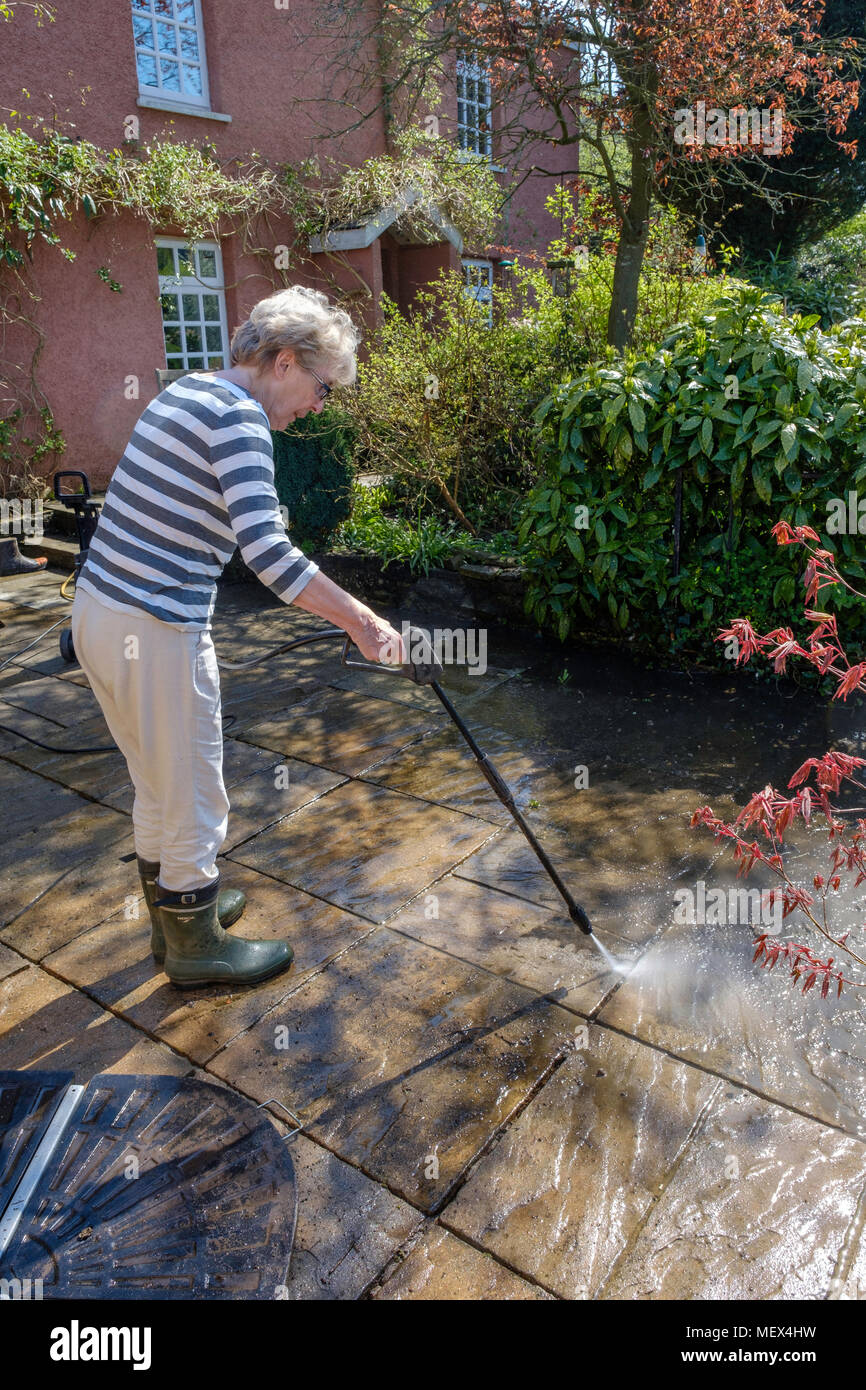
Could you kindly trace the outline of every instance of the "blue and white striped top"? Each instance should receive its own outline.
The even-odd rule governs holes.
[[[265,409],[244,389],[231,382],[196,371],[168,385],[143,411],[114,473],[77,584],[109,606],[122,611],[144,611],[183,630],[208,630],[216,601],[216,580],[238,545],[246,565],[283,601],[290,604],[319,569],[288,538],[278,507],[274,478],[272,437]]]

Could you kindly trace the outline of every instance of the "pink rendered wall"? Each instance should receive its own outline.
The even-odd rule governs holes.
[[[5,41],[0,57],[0,118],[39,134],[38,117],[105,148],[122,147],[126,117],[138,117],[142,147],[160,135],[189,142],[210,141],[224,160],[256,151],[267,164],[300,160],[317,149],[353,166],[386,147],[381,112],[357,130],[332,140],[309,101],[332,93],[340,78],[327,59],[328,38],[308,39],[315,0],[294,0],[288,9],[236,0],[202,0],[211,110],[232,115],[231,123],[139,107],[129,0],[58,0],[55,23],[38,28],[27,11],[19,9],[11,24],[0,26]],[[85,468],[95,488],[105,486],[144,405],[156,392],[154,369],[165,364],[152,229],[130,216],[101,218],[90,224],[82,215],[62,227],[63,244],[78,253],[74,266],[64,261],[59,248],[37,243],[29,282],[41,299],[29,309],[46,338],[37,377],[69,446],[57,466]],[[285,282],[313,283],[340,298],[368,338],[378,320],[383,274],[379,243],[345,255],[346,267],[325,256],[279,271],[242,252],[226,224],[222,241],[229,331],[245,318],[252,304]],[[502,241],[542,250],[559,228],[542,210],[550,179],[527,182],[509,210]],[[431,247],[397,247],[390,262],[401,307],[408,308],[419,285],[434,277],[441,265],[460,265],[450,242]],[[29,361],[33,339],[25,333],[10,332],[3,347],[0,374],[12,379]],[[121,294],[112,293],[95,275],[102,265],[124,286]],[[274,224],[269,232],[274,245],[291,242],[290,227]],[[129,378],[137,378],[139,395],[135,400]],[[466,247],[466,254],[484,254],[485,248]]]

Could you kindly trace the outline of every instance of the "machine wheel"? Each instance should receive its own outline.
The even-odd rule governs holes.
[[[70,664],[75,663],[77,659],[74,652],[73,637],[71,628],[67,628],[62,631],[60,638],[60,652],[64,661]]]

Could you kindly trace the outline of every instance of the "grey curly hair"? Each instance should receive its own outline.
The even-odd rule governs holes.
[[[342,385],[353,385],[356,375],[356,349],[361,337],[360,331],[346,312],[333,305],[322,292],[300,285],[295,285],[259,301],[252,309],[247,320],[233,331],[230,348],[231,365],[247,366],[260,370],[270,367],[281,350],[291,349],[302,366],[318,368],[329,373],[333,382]]]

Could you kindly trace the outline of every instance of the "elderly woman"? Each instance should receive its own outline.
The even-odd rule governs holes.
[[[312,412],[320,413],[332,385],[354,382],[359,334],[351,319],[318,292],[298,285],[261,300],[232,337],[230,369],[191,373],[171,384],[145,408],[114,474],[76,588],[71,620],[75,652],[128,766],[135,793],[132,817],[137,860],[152,922],[152,954],[179,987],[260,982],[288,968],[294,955],[287,941],[252,941],[225,933],[243,912],[244,896],[238,890],[221,891],[216,858],[226,834],[229,805],[223,781],[220,683],[211,630],[217,579],[238,544],[245,562],[278,597],[345,629],[368,660],[404,659],[402,638],[390,625],[327,578],[288,538],[277,506],[271,433]]]

